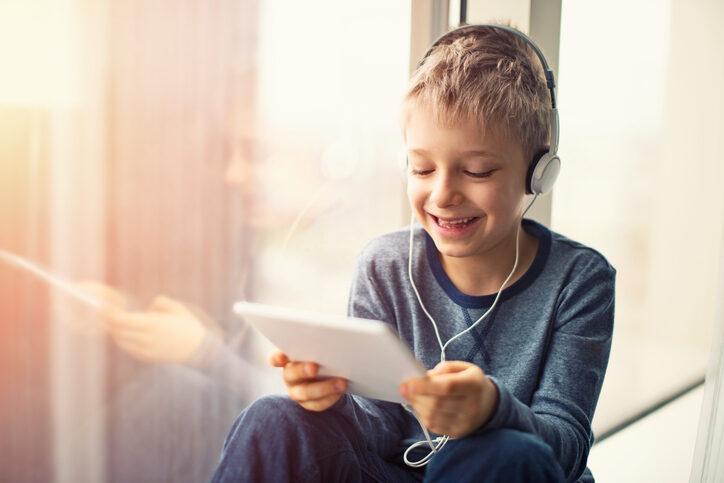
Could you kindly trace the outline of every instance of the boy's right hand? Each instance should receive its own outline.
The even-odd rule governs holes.
[[[343,396],[347,388],[347,381],[342,378],[318,378],[319,365],[313,362],[290,361],[286,354],[277,350],[270,355],[271,366],[283,368],[283,378],[290,398],[298,403],[307,410],[316,411],[323,411],[331,407]]]

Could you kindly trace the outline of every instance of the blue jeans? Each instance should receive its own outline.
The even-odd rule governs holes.
[[[309,412],[286,397],[270,396],[256,401],[237,418],[226,440],[219,465],[211,482],[388,482],[420,481],[451,482],[557,482],[566,480],[548,444],[533,435],[509,429],[495,430],[450,441],[430,462],[425,471],[407,468],[401,460],[403,434],[396,438],[398,447],[394,450],[379,441],[390,440],[390,428],[380,423],[380,432],[376,434],[374,420],[359,421],[364,414],[356,413],[354,418],[334,408],[323,412]]]

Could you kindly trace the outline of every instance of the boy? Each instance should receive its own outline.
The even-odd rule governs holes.
[[[613,325],[615,271],[600,254],[522,217],[531,161],[555,136],[549,123],[553,93],[549,93],[537,59],[526,41],[503,27],[467,26],[448,33],[431,48],[415,74],[404,102],[403,131],[408,150],[408,199],[420,227],[384,235],[370,243],[360,257],[349,299],[349,315],[388,322],[429,370],[426,377],[405,381],[399,389],[412,408],[348,395],[344,379],[316,379],[318,367],[312,362],[291,361],[282,353],[272,354],[272,364],[281,367],[290,398],[269,397],[259,400],[242,413],[231,429],[214,481],[594,481],[585,464],[592,441],[591,422],[608,361]],[[434,454],[416,462],[405,451],[414,441],[427,441],[420,423],[431,432],[452,437],[446,444],[436,439]],[[410,452],[430,448],[425,443]]]

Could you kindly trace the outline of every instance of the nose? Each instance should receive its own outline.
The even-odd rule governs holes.
[[[430,196],[430,201],[435,204],[438,208],[444,208],[460,204],[463,198],[462,194],[453,176],[448,173],[441,172],[435,179]]]

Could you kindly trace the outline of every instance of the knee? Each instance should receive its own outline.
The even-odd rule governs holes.
[[[267,439],[279,439],[284,440],[305,437],[315,433],[325,433],[327,438],[332,438],[338,433],[337,429],[342,425],[342,418],[331,411],[317,412],[306,410],[296,402],[285,396],[271,395],[257,399],[241,413],[234,423],[227,439],[236,439],[240,435],[252,436],[257,435]]]
[[[246,430],[258,428],[264,431],[268,431],[271,426],[277,429],[286,421],[290,421],[298,419],[303,416],[304,409],[296,403],[285,396],[269,395],[260,398],[256,400],[245,409],[239,416],[234,424],[234,429],[242,425]]]
[[[349,427],[342,417],[331,411],[319,412],[308,411],[297,403],[285,396],[265,396],[255,401],[242,412],[235,421],[224,443],[223,454],[245,452],[254,448],[274,448],[281,453],[285,449],[302,447],[312,452],[319,446],[331,445],[338,450],[353,448]]]
[[[224,450],[228,447],[231,442],[239,437],[242,430],[247,431],[257,426],[263,427],[273,421],[275,414],[278,414],[276,408],[284,404],[276,399],[284,399],[279,396],[266,396],[256,400],[241,412],[234,421],[224,443]]]
[[[502,430],[493,431],[488,434],[489,441],[488,446],[495,448],[496,457],[523,463],[528,462],[538,462],[555,458],[549,445],[544,442],[539,438],[531,434],[515,430],[507,429],[500,429]]]
[[[532,434],[510,429],[499,429],[482,434],[450,441],[431,462],[429,470],[436,474],[442,475],[451,471],[455,473],[459,469],[464,469],[466,474],[489,475],[491,481],[563,481],[563,473],[549,445]]]
[[[256,419],[260,418],[264,419],[270,416],[279,417],[279,416],[287,413],[296,411],[299,407],[299,405],[287,397],[279,395],[267,395],[256,400],[246,408],[244,412]]]

